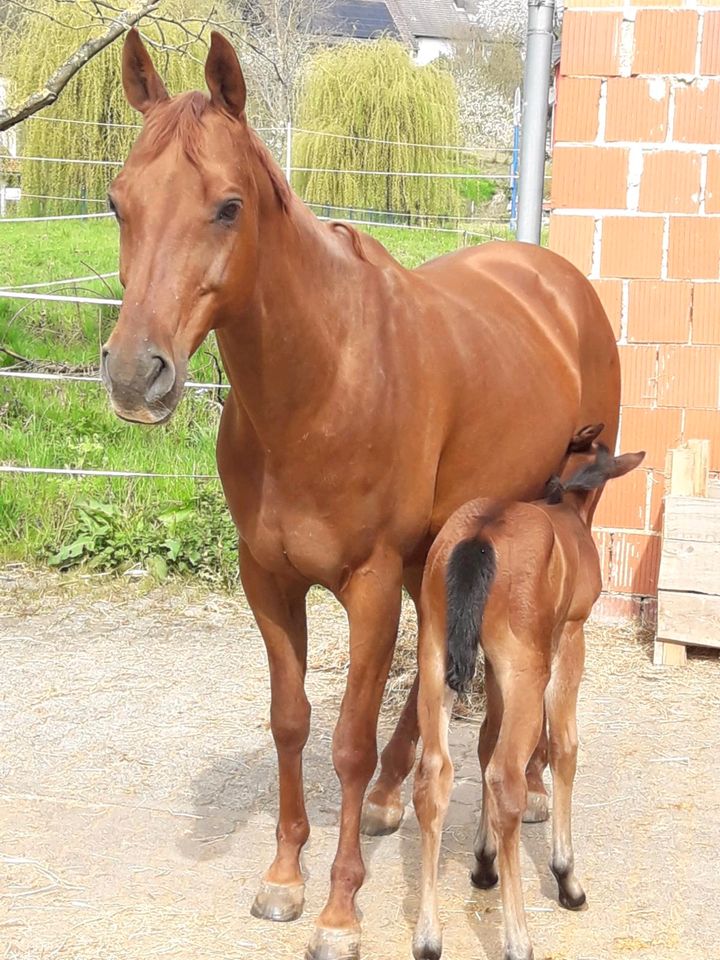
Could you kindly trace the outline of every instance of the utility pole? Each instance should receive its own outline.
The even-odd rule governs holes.
[[[541,235],[542,206],[544,185],[548,103],[549,99],[555,0],[528,0],[528,24],[526,56],[524,69],[522,122],[520,152],[517,240],[539,244]]]

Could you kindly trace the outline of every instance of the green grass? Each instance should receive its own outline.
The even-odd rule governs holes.
[[[162,576],[166,572],[192,573],[219,584],[232,582],[236,572],[235,538],[218,482],[177,479],[126,479],[0,474],[0,561],[56,562],[64,568],[81,561],[112,569],[141,562]],[[189,390],[168,426],[147,429],[119,421],[110,411],[104,389],[97,383],[37,382],[0,378],[0,463],[44,467],[68,467],[162,473],[215,474],[214,448],[219,411],[211,396]],[[111,220],[6,224],[0,252],[0,286],[110,272],[117,264],[117,228]],[[33,360],[89,368],[97,366],[99,347],[111,330],[118,312],[114,307],[97,307],[0,299],[0,347]],[[372,232],[409,268],[458,247],[458,234],[375,227]],[[190,375],[194,380],[216,381],[216,349],[211,337],[192,360]],[[94,280],[83,283],[78,295],[119,296],[118,282]],[[0,352],[0,366],[12,365],[12,358]]]

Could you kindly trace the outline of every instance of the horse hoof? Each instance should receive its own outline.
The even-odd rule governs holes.
[[[358,929],[340,929],[320,927],[316,927],[310,942],[304,960],[360,960],[360,935]]]
[[[382,806],[367,800],[363,808],[361,827],[362,833],[367,836],[382,836],[394,833],[399,827],[403,819],[404,813],[402,806],[392,804],[387,806]]]
[[[251,914],[256,918],[279,922],[288,922],[298,919],[303,912],[304,900],[304,883],[288,884],[277,884],[263,880],[251,909]]]
[[[549,804],[548,795],[544,793],[529,791],[527,798],[527,806],[522,818],[523,823],[535,823],[544,822],[549,819]]]
[[[559,902],[562,907],[568,910],[575,911],[583,911],[588,909],[586,894],[578,887],[580,893],[571,893],[568,889],[559,888]]]
[[[413,943],[412,948],[414,960],[440,960],[442,953],[442,940],[440,935],[431,933],[418,934],[416,933],[413,939]]]

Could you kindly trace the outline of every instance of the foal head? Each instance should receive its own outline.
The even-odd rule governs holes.
[[[249,129],[245,115],[246,90],[243,75],[233,48],[220,34],[214,32],[204,70],[210,96],[195,91],[170,98],[137,32],[130,31],[123,47],[122,76],[127,101],[144,116],[143,128],[122,170],[109,189],[109,202],[120,226],[120,279],[125,291],[118,323],[102,351],[102,374],[116,413],[124,419],[146,423],[162,422],[172,414],[182,393],[188,360],[210,330],[221,325],[227,317],[241,313],[252,295],[257,271],[259,214],[264,202],[286,208],[290,201],[290,190],[256,135]]]
[[[602,430],[602,425],[586,427],[575,436],[568,447],[569,456],[563,475],[567,480],[554,476],[548,483],[545,496],[548,503],[553,504],[561,503],[566,494],[574,494],[578,497],[577,504],[581,507],[592,493],[601,487],[609,480],[623,476],[639,466],[645,456],[645,451],[623,454],[616,457],[611,455],[607,446],[594,440]]]

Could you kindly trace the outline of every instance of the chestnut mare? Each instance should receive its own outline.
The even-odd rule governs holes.
[[[342,792],[339,842],[327,904],[320,915],[307,955],[318,960],[358,957],[360,936],[355,899],[364,877],[359,838],[364,794],[377,764],[377,717],[396,639],[403,583],[417,600],[423,565],[434,536],[454,509],[477,494],[533,499],[563,460],[568,439],[581,423],[604,421],[606,443],[615,442],[619,404],[619,363],[610,324],[590,283],[564,259],[532,245],[500,243],[458,251],[411,271],[400,266],[378,242],[341,224],[322,224],[292,193],[277,165],[245,120],[245,81],[231,44],[214,32],[204,70],[211,97],[195,92],[170,98],[136,32],[129,32],[123,51],[123,84],[129,102],[144,115],[143,129],[109,195],[120,224],[120,279],[125,291],[118,322],[102,353],[102,373],[116,414],[129,421],[155,424],[169,419],[182,393],[189,358],[214,329],[231,388],[222,416],[216,453],[225,494],[239,533],[242,584],[267,648],[272,686],[271,724],[278,755],[280,804],[276,856],[262,882],[252,912],[267,919],[293,919],[301,913],[304,888],[299,856],[309,832],[302,787],[302,753],[309,731],[310,707],[304,691],[307,640],[305,598],[312,583],[332,590],[348,613],[351,666],[332,747]],[[401,784],[413,765],[418,732],[414,692],[383,758],[382,771],[365,818],[369,832],[396,828],[402,815]],[[539,743],[531,791],[541,799],[545,744]]]
[[[486,890],[500,881],[505,931],[505,960],[532,960],[533,951],[526,924],[520,868],[520,819],[526,803],[526,765],[538,741],[546,707],[554,790],[551,868],[557,880],[560,904],[569,910],[583,909],[587,898],[575,875],[571,828],[571,803],[577,753],[576,700],[584,663],[584,625],[602,588],[600,563],[588,522],[596,490],[607,481],[635,469],[644,458],[643,452],[613,457],[604,445],[592,442],[603,431],[600,424],[587,426],[572,439],[563,482],[555,478],[546,499],[531,504],[481,497],[460,507],[443,526],[429,553],[422,584],[419,653],[420,686],[418,708],[423,749],[415,780],[414,803],[422,834],[423,858],[420,911],[412,947],[416,960],[439,960],[443,947],[437,905],[437,876],[442,829],[453,780],[453,765],[448,749],[448,722],[455,691],[465,688],[473,676],[479,642],[484,650],[487,714],[480,731],[478,751],[483,776],[482,809],[475,845],[474,885]]]

